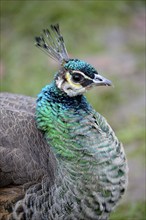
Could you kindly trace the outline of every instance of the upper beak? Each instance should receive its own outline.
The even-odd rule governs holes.
[[[109,80],[98,74],[95,74],[95,76],[93,80],[94,84],[98,86],[103,85],[108,86],[112,86],[112,82]]]

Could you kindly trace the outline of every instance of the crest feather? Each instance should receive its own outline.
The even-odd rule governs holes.
[[[65,62],[69,59],[65,45],[63,37],[60,32],[59,25],[60,24],[55,24],[57,25],[52,25],[51,24],[50,29],[44,29],[42,35],[38,37],[35,37],[36,42],[36,46],[42,50],[53,59],[57,61],[61,64]]]

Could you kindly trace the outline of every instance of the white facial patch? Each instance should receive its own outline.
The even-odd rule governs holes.
[[[62,89],[62,85],[64,81],[62,77],[61,79],[60,75],[56,80],[56,84],[59,89]]]
[[[66,93],[67,95],[71,97],[83,94],[86,90],[85,89],[85,88],[80,85],[76,86],[73,85],[75,84],[70,83],[61,77],[59,76],[56,80],[56,84],[58,88]]]
[[[59,89],[63,91],[69,96],[71,97],[83,94],[84,93],[85,93],[87,88],[83,87],[80,83],[77,83],[72,81],[72,77],[69,72],[66,72],[65,77],[66,78],[64,78],[60,76],[58,76],[58,78],[56,80],[56,84]],[[85,77],[83,78],[88,78],[88,76],[85,76],[84,73],[83,73],[79,71],[74,71],[72,72],[79,73]]]
[[[84,87],[76,88],[71,85],[67,82],[65,82],[62,84],[62,88],[65,93],[69,96],[71,97],[83,94],[86,90],[85,89]]]

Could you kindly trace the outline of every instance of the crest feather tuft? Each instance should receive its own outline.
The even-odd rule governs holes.
[[[44,29],[42,35],[38,37],[35,37],[36,43],[35,45],[46,53],[53,59],[57,61],[61,64],[62,64],[68,60],[69,58],[65,45],[63,37],[60,32],[59,25],[60,24],[55,24],[57,25],[52,25],[51,24],[50,29]]]

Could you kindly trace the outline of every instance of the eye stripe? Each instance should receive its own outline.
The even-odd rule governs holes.
[[[91,84],[93,81],[89,79],[86,80],[82,82],[81,83],[82,86],[85,87]]]
[[[82,72],[77,70],[71,70],[66,73],[66,78],[70,85],[77,88],[83,87],[87,87],[89,85],[93,83],[93,79],[87,76]],[[76,73],[81,74],[84,78],[84,80],[80,82],[72,82],[72,79],[71,79],[74,73],[75,75]]]
[[[69,73],[71,74],[74,73],[78,73],[82,75],[85,79],[87,79],[91,80],[91,78],[86,75],[82,72],[77,70],[73,70]]]

